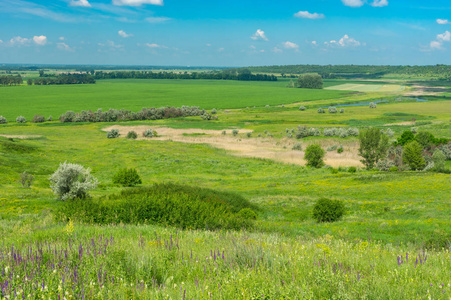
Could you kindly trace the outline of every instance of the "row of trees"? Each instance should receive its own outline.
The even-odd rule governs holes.
[[[17,76],[0,76],[0,84],[4,86],[21,85],[23,82],[23,80],[21,76],[19,75]]]
[[[93,76],[86,74],[77,74],[79,73],[72,74],[61,74],[56,77],[43,77],[37,78],[33,81],[32,79],[28,79],[27,82],[28,85],[32,85],[33,83],[36,85],[53,85],[76,84],[93,84],[97,83]]]
[[[277,81],[277,77],[273,75],[259,74],[252,74],[251,72],[241,71],[235,71],[231,72],[228,70],[223,72],[183,72],[185,73],[167,72],[133,71],[117,71],[109,72],[97,71],[94,75],[95,79],[126,79],[130,78],[137,79],[202,79],[225,80],[254,81]]]

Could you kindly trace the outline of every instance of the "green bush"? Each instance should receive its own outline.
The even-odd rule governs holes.
[[[341,144],[337,149],[337,153],[341,153],[344,152],[343,146]]]
[[[317,112],[320,113],[325,113],[324,109],[320,108],[318,108]]]
[[[32,123],[41,123],[45,122],[45,117],[42,115],[35,115],[32,120]]]
[[[143,132],[143,136],[147,138],[157,137],[157,133],[156,131],[151,129],[148,129]]]
[[[399,168],[396,166],[389,168],[390,173],[391,172],[395,172],[399,171]]]
[[[336,107],[332,107],[332,106],[328,108],[328,112],[331,113],[337,113],[337,108]]]
[[[342,107],[339,112],[342,113],[344,113],[344,109]]]
[[[324,162],[323,159],[325,155],[325,151],[322,149],[320,145],[316,144],[311,144],[313,145],[310,145],[306,148],[305,153],[304,159],[307,160],[307,166],[309,166],[317,168],[324,166]]]
[[[251,132],[247,132],[246,135],[249,139],[250,138],[252,134]]]
[[[171,184],[156,184],[149,187],[143,187],[132,189],[127,189],[118,194],[114,194],[101,198],[69,201],[60,207],[57,213],[57,218],[64,221],[71,220],[87,223],[102,224],[141,224],[145,223],[166,225],[194,229],[238,229],[251,227],[256,214],[251,214],[258,209],[243,197],[235,193],[221,192],[203,188]]]
[[[377,104],[373,102],[370,102],[369,104],[369,108],[376,108],[377,106]]]
[[[411,142],[407,144],[404,146],[403,157],[403,161],[413,170],[423,170],[426,165],[425,161],[422,155],[422,150],[423,152],[422,146],[416,141],[411,141]]]
[[[107,137],[108,139],[117,138],[120,136],[119,131],[118,129],[112,129],[112,130],[107,132]]]
[[[444,153],[439,149],[436,149],[433,154],[432,157],[434,164],[434,169],[437,171],[442,171],[445,169],[445,165],[446,157]]]
[[[0,116],[0,124],[6,124],[8,122],[6,118],[2,116]]]
[[[119,184],[123,186],[127,186],[130,187],[135,186],[142,183],[142,181],[139,175],[135,169],[129,168],[131,169],[124,168],[120,170],[113,176],[113,183],[115,184]]]
[[[302,151],[302,145],[301,143],[297,143],[293,145],[292,150],[295,150]]]
[[[301,111],[305,111],[306,109],[306,107],[304,106],[300,106],[299,109]]]
[[[349,167],[348,170],[349,173],[356,173],[357,170],[356,167]]]
[[[136,132],[134,131],[129,131],[127,134],[126,138],[129,139],[136,139],[138,136]]]
[[[402,145],[403,146],[412,141],[415,140],[415,136],[413,132],[411,131],[404,131],[401,135],[397,140],[396,144],[398,145]]]
[[[26,118],[22,116],[18,116],[16,119],[16,122],[19,123],[25,123],[27,122]]]
[[[415,140],[424,148],[426,148],[432,144],[433,142],[434,137],[431,133],[422,131],[423,132],[419,132],[415,137]]]
[[[217,114],[217,111],[214,107],[211,111],[212,116],[213,114]]]
[[[345,211],[345,207],[343,202],[339,200],[332,200],[325,198],[320,198],[316,203],[313,209],[313,218],[318,222],[334,222],[340,219],[343,215]]]
[[[239,131],[236,129],[235,128],[232,132],[233,136],[237,136]]]

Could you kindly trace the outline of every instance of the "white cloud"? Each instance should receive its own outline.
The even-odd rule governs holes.
[[[107,42],[107,46],[111,47],[112,48],[122,48],[125,46],[116,44],[112,41],[108,40]]]
[[[323,44],[327,45],[336,46],[345,48],[346,47],[358,47],[362,45],[362,43],[350,37],[346,34],[339,40],[338,41],[334,40],[329,41],[331,42],[326,42]]]
[[[450,41],[451,37],[451,35],[449,31],[444,31],[446,32],[442,34],[438,34],[437,36],[437,40],[440,41],[444,42],[446,41]]]
[[[265,41],[269,41],[270,40],[266,37],[265,32],[260,29],[258,29],[251,37],[251,39],[255,40],[259,40],[260,39]]]
[[[207,47],[211,47],[212,45],[209,43],[206,44]]]
[[[65,37],[59,37],[59,40],[64,41],[65,39]]]
[[[388,6],[388,0],[374,0],[371,4],[371,6],[376,7],[381,7]]]
[[[152,23],[163,23],[168,21],[172,19],[171,18],[165,17],[149,17],[145,19],[147,22]]]
[[[443,34],[439,34],[436,36],[436,40],[430,42],[430,46],[431,50],[443,49],[443,47],[442,47],[445,42],[447,42],[451,41],[451,34],[449,31],[445,31]]]
[[[364,2],[361,0],[342,0],[342,2],[345,6],[356,7],[360,7],[364,5]]]
[[[162,6],[163,4],[163,0],[113,0],[113,4],[115,5],[122,6],[140,6],[144,4],[158,5]]]
[[[250,49],[254,49],[255,51],[256,47],[253,45],[249,46]]]
[[[443,25],[451,24],[451,22],[446,19],[437,19],[436,21],[438,24]]]
[[[65,43],[61,42],[62,43],[57,43],[57,48],[61,50],[70,51],[74,51],[70,46]]]
[[[295,49],[293,50],[297,51],[299,50],[299,46],[296,44],[292,42],[288,41],[287,41],[283,43],[283,46],[287,49]]]
[[[272,52],[276,53],[280,53],[284,51],[283,50],[277,47],[274,47],[272,50]]]
[[[128,34],[124,31],[123,30],[119,30],[118,33],[118,35],[124,38],[127,38],[133,36],[133,34]]]
[[[150,48],[168,48],[167,46],[161,45],[154,43],[146,43],[145,45]]]
[[[21,36],[16,36],[18,37],[15,37],[10,40],[10,44],[13,46],[16,45],[20,46],[27,45],[30,43],[30,39],[19,37]]]
[[[311,43],[316,46],[318,45],[317,42],[318,41],[312,41]]]
[[[219,52],[222,52],[226,49],[224,48],[220,48],[216,50]]]
[[[296,13],[295,12],[294,16],[299,18],[314,19],[321,19],[325,17],[324,14],[312,13],[307,12],[309,11],[300,11]]]
[[[91,7],[91,4],[86,0],[73,0],[70,2],[70,6],[83,7]]]
[[[42,46],[46,44],[47,42],[47,37],[42,35],[40,36],[35,36],[34,35],[33,40],[37,45],[41,45]]]

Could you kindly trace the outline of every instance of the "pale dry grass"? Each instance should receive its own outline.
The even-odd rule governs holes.
[[[302,145],[303,150],[313,142],[304,142],[300,140],[285,138],[280,139],[268,137],[255,138],[255,137],[247,138],[245,134],[253,130],[240,129],[237,137],[232,136],[233,129],[224,129],[227,135],[222,135],[223,130],[183,129],[177,129],[165,127],[149,126],[142,125],[138,126],[125,126],[116,125],[101,129],[104,131],[109,131],[113,129],[118,129],[121,137],[125,137],[129,131],[135,131],[138,135],[138,139],[147,139],[142,136],[143,132],[148,129],[156,130],[159,136],[147,140],[169,140],[177,142],[200,144],[207,144],[216,148],[225,149],[235,156],[262,158],[292,164],[305,165],[304,156],[306,152],[296,150],[292,150],[293,145],[300,142]],[[343,140],[336,138],[317,141],[324,150],[331,146],[343,144],[344,152],[340,154],[335,151],[326,151],[325,163],[333,167],[347,167],[352,166],[361,167],[360,158],[357,154],[358,144],[356,141]],[[204,134],[206,135],[190,136],[182,134]]]
[[[25,139],[32,138],[39,138],[43,136],[39,135],[12,135],[0,134],[0,136],[7,138]]]

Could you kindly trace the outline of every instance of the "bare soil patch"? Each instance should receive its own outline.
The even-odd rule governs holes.
[[[449,90],[449,89],[445,87],[439,87],[441,86],[435,87],[416,85],[415,85],[411,87],[415,90],[411,90],[405,93],[404,94],[404,95],[409,96],[420,96],[429,95],[433,96],[438,95],[442,93],[450,91]]]
[[[25,139],[32,138],[39,138],[43,136],[39,135],[12,135],[0,134],[0,136],[7,138]]]
[[[138,139],[157,140],[168,140],[186,143],[207,144],[217,148],[228,150],[231,154],[243,157],[253,157],[273,160],[285,163],[305,165],[304,156],[304,151],[292,150],[293,145],[300,142],[304,150],[310,143],[299,140],[284,138],[280,139],[264,137],[258,138],[254,136],[249,139],[245,134],[253,130],[239,129],[239,135],[235,137],[232,134],[233,129],[215,130],[191,129],[177,129],[165,127],[149,126],[142,125],[138,126],[125,126],[115,125],[101,129],[104,131],[109,131],[113,129],[118,129],[123,139],[129,131],[135,131],[138,135]],[[326,152],[325,163],[333,167],[346,166],[362,166],[359,155],[357,155],[358,143],[354,141],[342,141],[338,140],[325,140],[320,143],[324,150],[331,146],[342,144],[344,148],[344,152],[340,154],[335,151]],[[156,130],[159,136],[155,138],[144,138],[142,134],[147,129]],[[201,135],[187,135],[185,134],[203,134]],[[226,135],[221,134],[226,130]]]

